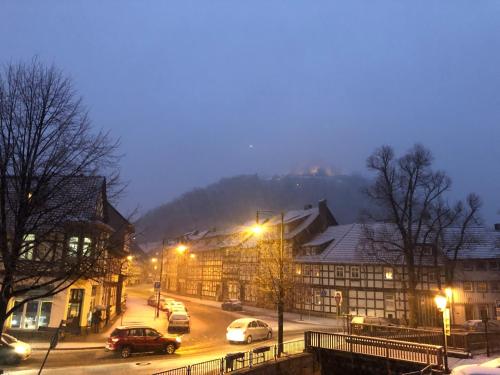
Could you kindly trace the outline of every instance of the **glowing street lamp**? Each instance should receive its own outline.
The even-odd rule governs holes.
[[[187,251],[188,247],[182,244],[176,247],[176,251],[180,254],[184,254]]]
[[[155,263],[159,260],[157,258],[153,257],[151,260],[152,263]]]
[[[264,230],[263,226],[259,224],[254,224],[250,229],[253,234],[257,235],[261,235],[264,231]]]
[[[449,375],[450,371],[448,366],[447,345],[447,329],[446,327],[449,322],[449,310],[447,307],[448,303],[448,299],[447,295],[437,294],[434,299],[436,305],[439,311],[442,312],[443,324],[442,329],[443,327],[443,332],[444,364],[444,373]]]
[[[130,255],[126,257],[127,261],[129,261],[129,262],[133,260],[133,256]]]

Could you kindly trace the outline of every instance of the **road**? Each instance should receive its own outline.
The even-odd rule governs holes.
[[[60,350],[52,351],[46,363],[44,373],[49,374],[121,374],[131,372],[135,374],[151,374],[155,372],[222,357],[227,353],[239,351],[246,351],[258,346],[275,344],[275,339],[256,342],[249,345],[245,344],[235,345],[228,344],[225,339],[226,328],[234,320],[243,316],[249,316],[242,312],[228,312],[221,309],[192,302],[184,301],[191,317],[191,333],[182,336],[182,347],[174,355],[137,354],[127,359],[121,359],[112,353],[94,349],[84,350]],[[154,315],[154,308],[147,305],[147,299],[151,294],[151,289],[128,289],[129,302],[139,304],[143,320],[134,319],[134,323],[148,323]],[[5,373],[21,375],[27,375],[36,374],[45,354],[45,351],[34,351],[31,357],[16,367],[4,367]],[[296,330],[292,331],[288,330],[285,322],[285,340],[303,339],[303,333]],[[277,323],[271,319],[266,319],[273,326]]]

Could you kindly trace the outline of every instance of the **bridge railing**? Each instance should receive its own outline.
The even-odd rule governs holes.
[[[385,339],[381,338],[333,333],[307,331],[305,334],[305,345],[306,349],[319,348],[367,355],[424,364],[430,364],[438,366],[442,366],[443,362],[443,348],[440,346]]]

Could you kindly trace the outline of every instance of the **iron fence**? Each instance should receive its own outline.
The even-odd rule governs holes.
[[[278,359],[278,349],[276,344],[271,346],[263,346],[254,348],[249,351],[230,353],[226,354],[224,357],[190,365],[183,367],[156,373],[153,375],[222,375],[246,368],[251,368],[258,365]],[[286,356],[303,352],[305,347],[304,340],[298,340],[283,343],[283,355]]]

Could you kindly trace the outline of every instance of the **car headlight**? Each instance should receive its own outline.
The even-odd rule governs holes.
[[[26,346],[22,345],[16,345],[14,348],[15,352],[23,355],[27,353],[28,349]]]
[[[175,339],[176,342],[181,343],[181,339],[182,341],[181,336],[177,336]]]

